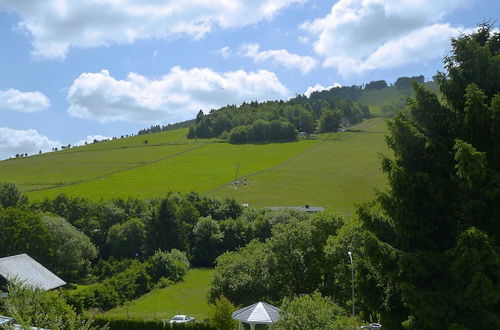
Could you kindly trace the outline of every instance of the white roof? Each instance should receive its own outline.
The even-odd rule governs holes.
[[[8,280],[12,280],[17,279],[26,284],[46,290],[50,290],[65,285],[65,282],[36,261],[26,254],[17,255],[8,257],[0,258],[0,276]]]
[[[274,306],[268,304],[264,302],[259,302],[249,306],[248,306],[236,311],[232,313],[232,318],[236,320],[249,323],[264,324],[270,324],[276,322],[280,317],[280,309]]]

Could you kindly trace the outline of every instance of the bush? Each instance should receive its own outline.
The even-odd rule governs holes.
[[[161,277],[165,277],[175,282],[181,281],[188,270],[190,265],[185,253],[181,251],[173,248],[170,252],[166,252],[159,250],[149,259],[149,263],[148,272],[152,275],[154,279],[160,279]]]
[[[213,326],[217,329],[222,329],[229,330],[236,329],[238,322],[232,319],[232,314],[236,309],[234,305],[223,295],[221,295],[215,300],[214,304],[210,306],[210,321]]]
[[[98,308],[104,310],[108,310],[120,305],[129,300],[135,299],[149,291],[152,286],[153,281],[151,276],[147,273],[147,264],[136,262],[124,271],[117,274],[99,283],[71,291],[66,292],[68,301],[79,310],[91,308]]]

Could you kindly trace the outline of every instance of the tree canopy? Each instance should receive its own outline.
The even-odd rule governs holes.
[[[500,327],[500,266],[499,245],[500,225],[500,149],[498,145],[500,133],[500,33],[494,32],[490,24],[483,24],[475,31],[452,39],[452,54],[444,59],[446,72],[439,73],[437,77],[442,99],[415,83],[415,98],[409,103],[409,113],[401,113],[388,123],[389,133],[387,140],[394,157],[384,157],[382,166],[389,179],[389,190],[379,194],[376,204],[366,205],[358,213],[369,233],[367,237],[367,257],[372,265],[381,265],[378,271],[385,279],[386,293],[381,295],[377,309],[385,318],[387,324],[398,324],[408,328],[434,328],[484,329]],[[390,296],[397,300],[393,305],[402,304],[404,308],[389,313],[382,302]]]

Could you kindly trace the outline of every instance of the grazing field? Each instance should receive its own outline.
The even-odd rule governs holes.
[[[53,197],[60,193],[65,193],[71,196],[85,196],[91,199],[122,197],[130,197],[147,198],[165,195],[169,191],[179,191],[183,192],[196,191],[204,192],[220,185],[228,183],[234,179],[236,164],[240,164],[239,171],[240,175],[246,175],[273,167],[319,142],[318,140],[308,140],[292,143],[253,144],[237,145],[216,142],[202,145],[196,148],[192,148],[186,152],[161,160],[80,183],[57,188],[35,191],[28,194],[31,198]]]
[[[208,313],[209,307],[206,295],[207,294],[211,275],[214,270],[208,269],[191,269],[186,275],[183,281],[165,289],[155,289],[136,300],[130,302],[126,305],[112,310],[102,315],[104,318],[118,318],[122,319],[126,318],[143,319],[170,319],[177,314],[185,314],[194,317],[198,320],[203,320],[208,318]]]
[[[213,190],[214,195],[226,197],[231,196],[243,203],[248,203],[254,206],[300,206],[306,204],[325,207],[331,210],[338,211],[350,214],[355,210],[355,204],[373,199],[376,188],[380,189],[385,186],[386,180],[380,170],[380,165],[379,153],[388,153],[384,142],[385,122],[379,119],[366,121],[356,127],[361,132],[349,132],[335,133],[328,136],[320,143],[270,170],[247,176],[247,183],[236,187],[226,185]]]
[[[356,204],[374,198],[374,188],[384,188],[385,180],[380,170],[378,154],[387,152],[384,141],[385,121],[377,117],[354,126],[350,132],[317,135],[291,143],[252,144],[234,145],[215,139],[190,140],[186,138],[187,129],[182,129],[101,142],[67,150],[0,162],[0,176],[3,182],[15,182],[33,200],[54,197],[60,193],[97,200],[119,197],[151,198],[164,196],[169,191],[187,192],[191,191],[206,192],[223,197],[235,197],[238,201],[256,206],[293,206],[307,204],[323,206],[328,209],[351,214]],[[236,174],[236,164],[239,164],[238,175],[239,182],[246,178],[245,185],[230,185]]]

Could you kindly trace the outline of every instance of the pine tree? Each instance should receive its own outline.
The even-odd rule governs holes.
[[[439,73],[437,79],[443,99],[414,83],[415,97],[409,104],[410,113],[397,115],[388,125],[389,131],[387,142],[394,156],[384,158],[382,166],[389,179],[389,191],[380,193],[375,207],[365,206],[358,211],[369,234],[367,240],[369,260],[388,287],[396,288],[396,302],[405,306],[399,315],[387,313],[380,307],[379,312],[385,315],[387,324],[401,323],[405,328],[448,329],[477,329],[500,328],[500,258],[498,254],[500,238],[500,93],[500,33],[494,32],[490,24],[482,24],[475,32],[452,39],[452,54],[444,59],[446,73]]]

